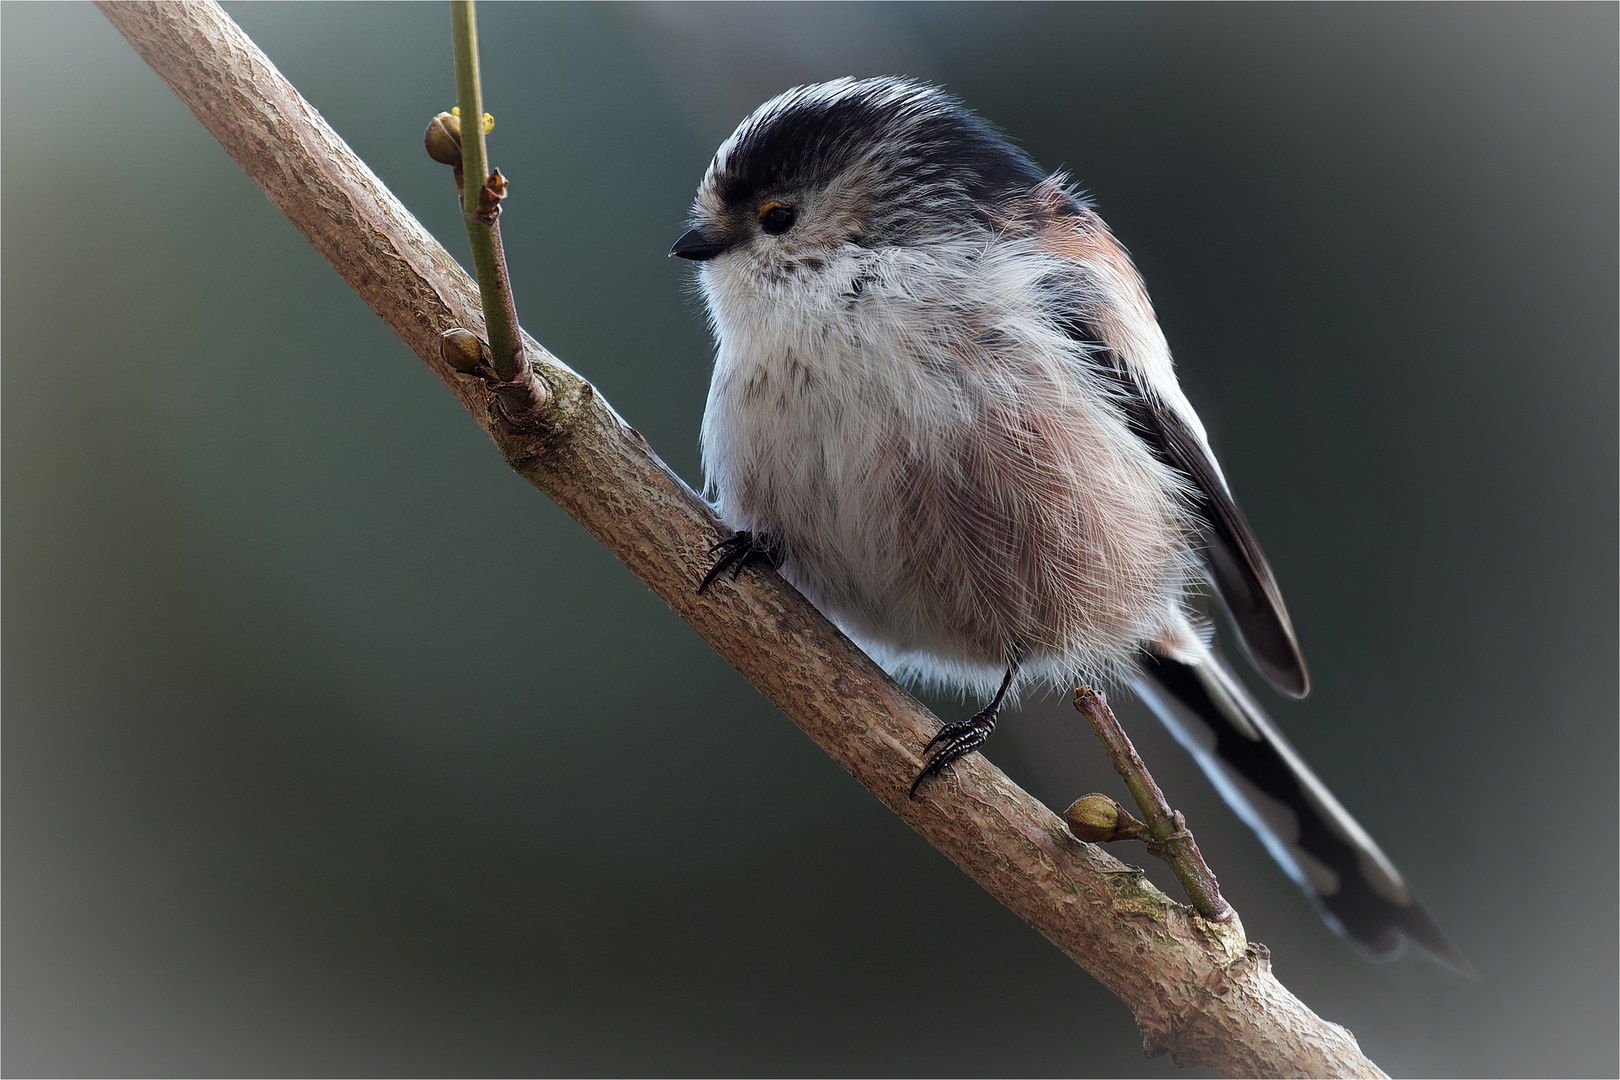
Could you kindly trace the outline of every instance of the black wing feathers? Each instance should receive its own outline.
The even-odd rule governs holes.
[[[1469,972],[1468,964],[1394,868],[1291,747],[1212,645],[1198,666],[1143,651],[1136,686],[1141,697],[1192,754],[1226,800],[1262,838],[1266,846],[1336,928],[1370,959],[1390,959],[1411,939],[1457,971]],[[1141,382],[1086,313],[1097,292],[1075,277],[1058,273],[1049,283],[1053,309],[1068,336],[1085,345],[1095,372],[1110,382],[1114,401],[1134,431],[1163,463],[1182,474],[1192,495],[1191,508],[1203,523],[1200,554],[1245,655],[1278,691],[1299,698],[1309,691],[1309,676],[1274,574],[1198,433],[1188,421]]]
[[[1273,687],[1292,697],[1305,697],[1311,687],[1308,672],[1275,577],[1249,526],[1197,436],[1182,417],[1141,386],[1095,329],[1083,321],[1070,319],[1065,326],[1071,336],[1089,345],[1098,370],[1111,378],[1129,422],[1162,460],[1188,477],[1195,494],[1193,508],[1206,525],[1202,553],[1218,597],[1227,611],[1243,652]]]
[[[1178,414],[1138,388],[1138,399],[1145,403],[1133,415],[1163,459],[1193,479],[1198,493],[1196,509],[1208,527],[1203,553],[1211,573],[1211,579],[1245,653],[1260,673],[1279,691],[1297,698],[1309,693],[1309,676],[1275,577],[1248,524],[1217,473],[1196,434]],[[1135,380],[1120,372],[1134,387]]]

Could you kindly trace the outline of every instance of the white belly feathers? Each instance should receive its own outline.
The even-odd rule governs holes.
[[[1011,659],[1020,661],[1026,677],[1047,682],[1122,672],[1139,643],[1182,632],[1182,593],[1192,566],[1189,523],[1175,475],[1133,436],[1084,353],[1044,312],[1037,285],[1046,258],[1013,240],[966,256],[953,249],[868,251],[848,245],[834,266],[761,268],[742,258],[705,266],[702,280],[720,345],[701,434],[710,492],[728,525],[776,538],[783,553],[782,573],[881,663],[899,676],[993,691]],[[1009,285],[1030,301],[1008,315]],[[975,300],[993,291],[1002,299],[995,307]]]

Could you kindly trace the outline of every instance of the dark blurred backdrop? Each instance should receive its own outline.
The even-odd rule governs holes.
[[[1146,1061],[1125,1008],[891,817],[565,516],[513,475],[453,400],[286,223],[92,7],[7,3],[3,19],[4,1071],[19,1074],[1172,1074],[1168,1060]],[[691,483],[710,351],[685,267],[664,257],[713,148],[754,104],[798,81],[895,71],[941,82],[1087,188],[1144,270],[1188,387],[1285,588],[1318,684],[1305,703],[1264,696],[1291,737],[1403,869],[1480,972],[1463,980],[1420,955],[1369,966],[1332,934],[1144,714],[1125,716],[1283,981],[1395,1075],[1613,1075],[1616,1071],[1617,7],[1613,6],[500,6],[480,10],[493,159],[514,180],[504,232],[525,326],[588,377]],[[427,117],[454,101],[449,22],[444,5],[230,5],[275,62],[454,253],[466,255],[450,177],[420,149]],[[1006,721],[989,754],[1053,807],[1113,782],[1091,737],[1057,699]],[[488,589],[492,565],[526,552],[529,574]]]

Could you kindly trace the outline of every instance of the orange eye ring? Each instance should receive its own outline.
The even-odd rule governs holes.
[[[784,233],[790,229],[796,221],[797,211],[793,206],[777,201],[770,201],[759,208],[759,220],[762,228],[767,234],[778,235]]]

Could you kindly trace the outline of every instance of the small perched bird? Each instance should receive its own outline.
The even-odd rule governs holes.
[[[912,789],[985,742],[1009,693],[1088,682],[1128,682],[1158,714],[1328,920],[1369,958],[1391,958],[1409,937],[1459,969],[1465,962],[1388,859],[1304,763],[1227,665],[1189,598],[1212,589],[1249,661],[1282,694],[1304,697],[1310,679],[1275,577],[1233,498],[1198,417],[1177,382],[1166,340],[1133,262],[1083,196],[942,90],[905,79],[845,79],[789,90],[750,114],[714,155],[673,255],[695,261],[718,350],[700,438],[710,495],[732,534],[700,588],[754,560],[766,560],[897,677],[988,695],[983,711],[942,728]]]

